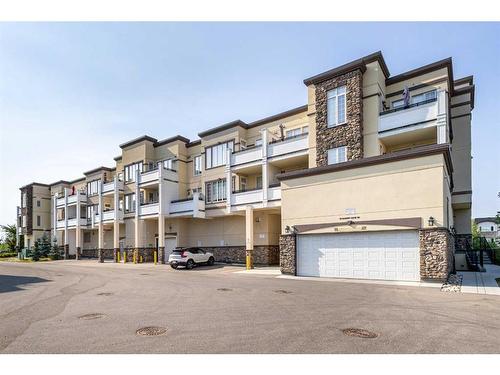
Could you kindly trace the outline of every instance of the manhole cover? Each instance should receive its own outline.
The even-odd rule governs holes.
[[[274,290],[275,293],[284,294],[291,294],[292,292],[287,290],[277,289],[279,290]]]
[[[167,328],[162,327],[150,326],[152,327],[147,327],[141,328],[136,331],[136,334],[140,336],[158,336],[163,335],[167,332]]]
[[[216,290],[221,291],[232,291],[232,289],[230,288],[219,288]]]
[[[105,317],[105,314],[99,313],[89,313],[91,314],[87,314],[79,316],[78,319],[86,320],[90,320],[97,319]]]
[[[354,328],[346,328],[348,329],[343,329],[342,331],[345,335],[353,337],[366,338],[377,338],[379,334],[364,329]]]
[[[114,294],[111,292],[101,292],[103,293],[99,293],[96,295],[101,296],[110,296]]]

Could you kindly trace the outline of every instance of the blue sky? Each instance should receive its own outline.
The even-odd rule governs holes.
[[[0,28],[0,160],[2,179],[0,186],[0,223],[15,222],[15,208],[19,203],[19,186],[35,181],[49,183],[61,179],[71,180],[80,177],[82,172],[100,165],[113,166],[113,157],[121,153],[118,144],[144,134],[160,139],[179,134],[195,140],[199,131],[236,119],[253,121],[306,103],[306,90],[302,79],[378,50],[382,51],[392,75],[447,57],[453,57],[455,79],[473,74],[476,87],[476,105],[473,115],[473,214],[477,216],[493,215],[500,207],[500,168],[499,145],[500,23],[51,23],[1,23]]]

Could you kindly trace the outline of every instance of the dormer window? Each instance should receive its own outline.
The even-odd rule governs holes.
[[[332,127],[337,126],[346,122],[346,86],[341,86],[327,92],[327,119],[328,127]]]

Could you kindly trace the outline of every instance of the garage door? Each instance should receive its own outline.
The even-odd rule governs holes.
[[[419,264],[419,244],[418,231],[388,231],[386,232],[370,232],[360,233],[299,235],[297,239],[297,274],[302,276],[393,280],[420,281]]]

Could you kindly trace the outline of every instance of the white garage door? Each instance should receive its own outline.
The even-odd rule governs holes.
[[[299,235],[297,239],[297,275],[304,276],[349,278],[391,280],[420,281],[419,264],[419,244],[418,231],[388,231],[386,232],[375,232],[331,234]]]

